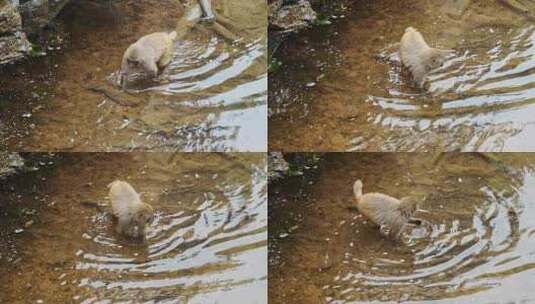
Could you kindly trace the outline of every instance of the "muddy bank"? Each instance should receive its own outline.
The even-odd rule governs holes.
[[[395,1],[354,1],[331,26],[320,27],[304,32],[296,39],[283,45],[279,50],[280,68],[270,74],[270,146],[271,150],[296,151],[445,151],[530,151],[533,143],[527,139],[532,132],[532,88],[535,79],[531,72],[533,59],[533,18],[506,5],[510,1],[446,1],[441,5],[425,0],[417,1],[408,6]],[[408,25],[419,29],[432,46],[456,50],[455,56],[448,59],[444,66],[428,76],[428,92],[417,89],[399,62],[396,45]]]
[[[111,1],[109,5],[78,1],[67,4],[56,19],[56,27],[46,33],[46,56],[38,57],[16,66],[4,68],[0,80],[1,111],[0,118],[3,123],[3,144],[7,149],[21,151],[119,151],[142,150],[173,151],[264,151],[266,146],[267,123],[265,116],[267,105],[266,42],[265,23],[257,21],[266,11],[265,5],[248,1],[232,0],[215,3],[214,10],[227,21],[226,28],[241,39],[239,44],[233,43],[205,24],[187,30],[183,40],[176,42],[173,61],[155,82],[131,92],[124,92],[113,86],[110,80],[119,67],[124,50],[141,36],[154,32],[174,30],[186,9],[179,0],[157,1],[124,1]]]
[[[532,235],[535,230],[532,219],[535,176],[532,154],[386,154],[370,153],[346,154],[327,154],[317,175],[298,184],[286,183],[270,188],[270,236],[269,289],[270,301],[274,303],[367,303],[371,301],[429,303],[456,303],[524,301],[528,303],[535,301],[532,292],[535,272],[531,258],[535,251]],[[398,243],[386,239],[358,213],[354,205],[352,185],[357,178],[364,180],[364,192],[381,192],[397,197],[412,195],[423,197],[420,207],[423,211],[417,214],[424,224],[408,231]]]
[[[2,286],[0,300],[6,303],[43,301],[49,303],[120,301],[149,301],[201,303],[211,302],[234,303],[239,299],[248,302],[266,303],[267,273],[267,240],[266,161],[264,155],[248,154],[209,154],[201,155],[110,153],[106,154],[62,154],[65,161],[56,166],[52,174],[23,179],[1,190],[3,195],[12,206],[31,206],[37,202],[43,207],[30,212],[34,214],[33,223],[27,227],[14,225],[17,229],[9,241],[2,239],[2,244],[9,244],[11,254],[0,259],[4,274],[0,279]],[[148,228],[146,243],[133,243],[116,235],[107,207],[107,184],[116,177],[129,181],[156,210],[156,219]],[[8,211],[2,215],[2,224],[13,218]]]

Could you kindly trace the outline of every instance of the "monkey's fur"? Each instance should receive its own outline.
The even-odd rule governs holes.
[[[140,196],[128,182],[117,180],[108,185],[109,189],[109,197],[111,201],[112,211],[113,215],[118,219],[116,229],[118,233],[130,238],[136,238],[134,239],[144,238],[146,225],[152,221],[154,212],[152,206],[146,203],[142,202]]]
[[[363,183],[358,179],[354,184],[353,189],[359,212],[375,224],[379,226],[381,233],[388,231],[387,237],[399,238],[406,226],[410,221],[413,214],[417,209],[417,203],[413,198],[405,197],[400,200],[390,196],[380,193],[370,193],[362,194]]]
[[[162,32],[153,33],[142,37],[137,41],[128,47],[123,56],[118,82],[123,87],[141,80],[153,79],[172,61],[175,40],[180,39],[197,23],[202,20],[207,21],[213,21],[215,17],[210,0],[197,0],[197,5],[191,5],[190,11],[181,19],[177,22],[176,30],[170,33]]]
[[[155,78],[161,70],[167,66],[171,61],[173,56],[174,42],[178,34],[174,31],[170,33],[162,32],[153,33],[142,37],[139,40],[128,47],[123,56],[119,80],[119,85],[124,86],[128,83],[147,78]]]
[[[428,72],[441,66],[445,59],[445,57],[453,52],[452,50],[444,50],[430,47],[425,41],[422,35],[415,29],[409,26],[402,37],[399,50],[402,64],[408,68],[412,75],[415,83],[422,89],[424,82],[424,78]]]

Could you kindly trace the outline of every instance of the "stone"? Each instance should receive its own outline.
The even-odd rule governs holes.
[[[269,154],[268,160],[269,166],[269,172],[268,174],[269,182],[279,179],[286,175],[289,169],[289,165],[288,164],[284,158],[282,153],[280,152],[274,152]]]
[[[281,30],[287,32],[293,32],[298,31],[306,27],[317,19],[317,15],[308,1],[304,0],[299,0],[287,5],[280,1],[276,1],[270,4],[269,9],[269,22],[271,26],[278,30]]]
[[[20,155],[18,153],[6,152],[0,152],[0,179],[12,174],[16,172],[16,171],[24,166],[24,162]]]
[[[20,15],[15,6],[14,6],[9,2],[5,0],[0,0],[0,65],[11,63],[24,58],[31,48],[31,46],[25,34],[22,30],[22,20]]]
[[[38,31],[50,23],[50,21],[54,19],[69,1],[70,0],[21,0],[18,7],[23,20],[23,26],[24,30],[28,33],[34,33]]]

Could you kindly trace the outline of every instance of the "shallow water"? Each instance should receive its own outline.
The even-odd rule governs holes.
[[[535,26],[532,21],[501,3],[514,1],[444,1],[439,5],[434,1],[424,0],[414,1],[409,5],[399,1],[382,0],[378,1],[358,1],[344,9],[338,9],[332,26],[318,26],[283,46],[277,56],[283,62],[280,70],[270,74],[270,114],[270,148],[274,150],[301,151],[528,151],[535,149],[534,142],[529,140],[534,134],[534,89]],[[417,27],[431,46],[455,50],[442,67],[429,73],[427,90],[417,90],[406,70],[400,64],[396,46],[407,26]],[[532,6],[534,1],[522,1]]]
[[[119,68],[124,50],[142,36],[153,32],[174,30],[190,10],[190,6],[184,7],[179,0],[160,1],[113,1],[111,6],[86,2],[69,4],[60,15],[55,30],[49,32],[47,55],[13,67],[7,67],[0,77],[0,95],[2,99],[0,116],[7,149],[19,151],[119,151],[140,150],[163,151],[266,151],[267,109],[266,34],[262,16],[266,15],[266,6],[263,1],[228,0],[214,2],[214,10],[226,21],[225,28],[241,40],[235,43],[218,34],[211,24],[203,24],[177,29],[184,36],[176,44],[173,61],[155,81],[125,92],[112,84],[113,76]]]
[[[119,154],[100,154],[59,155],[63,159],[52,173],[39,175],[31,179],[26,178],[4,189],[3,197],[10,200],[3,205],[14,205],[16,209],[39,201],[33,226],[28,227],[12,227],[18,232],[13,234],[11,251],[0,259],[3,274],[0,278],[0,303],[35,303],[39,300],[49,303],[107,303],[125,301],[152,303],[236,303],[237,298],[249,303],[267,303],[267,189],[265,156],[257,154],[209,154],[201,155],[141,153]],[[107,184],[115,178],[128,180],[156,210],[155,219],[148,228],[146,244],[125,240],[116,234],[107,205]]]
[[[269,303],[350,303],[389,302],[440,303],[535,303],[535,224],[533,220],[535,190],[535,157],[530,154],[402,154],[359,153],[355,154],[328,154],[318,171],[298,181],[285,181],[283,185],[270,186]],[[415,217],[423,221],[421,226],[410,227],[398,242],[383,238],[377,229],[364,219],[355,208],[352,192],[352,183],[358,178],[364,181],[364,192],[381,192],[397,197],[412,195],[421,198],[420,210]]]

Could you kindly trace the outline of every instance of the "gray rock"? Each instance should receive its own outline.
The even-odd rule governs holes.
[[[4,152],[0,152],[0,179],[12,174],[16,172],[16,171],[24,166],[24,162],[23,160],[18,153]]]
[[[306,0],[299,0],[294,3],[286,1],[278,0],[269,4],[269,20],[270,26],[274,27],[275,29],[287,32],[296,32],[306,27],[311,23],[315,21],[317,17],[316,13],[312,8],[311,4]]]
[[[48,24],[58,15],[61,10],[70,0],[16,0],[19,4],[18,8],[22,17],[24,30],[28,33],[34,33],[36,32]]]
[[[30,50],[31,46],[25,34],[22,30],[22,22],[21,17],[16,8],[9,2],[5,0],[0,0],[0,65],[13,62],[23,58]]]
[[[271,182],[280,178],[281,178],[286,175],[289,169],[289,165],[288,164],[284,158],[282,153],[278,152],[273,152],[269,154],[268,159],[268,176],[269,182]]]
[[[19,13],[18,15],[17,9],[12,5],[8,2],[4,0],[0,0],[0,35],[4,35],[12,32],[15,30],[20,30],[21,26],[21,18]]]

